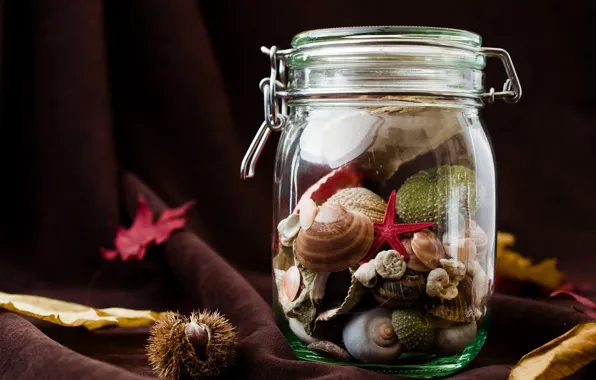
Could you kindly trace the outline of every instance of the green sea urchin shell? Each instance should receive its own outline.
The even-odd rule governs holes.
[[[434,328],[429,324],[427,320],[421,312],[413,309],[407,310],[394,310],[392,314],[392,324],[400,342],[405,346],[408,351],[412,352],[423,353],[429,350],[433,342],[435,334]]]
[[[453,212],[452,207],[456,204],[456,210],[467,219],[475,214],[478,204],[476,184],[476,176],[474,171],[462,166],[455,166],[445,165],[422,171],[408,178],[396,193],[396,212],[405,223],[434,222],[438,224],[444,223],[448,212]]]

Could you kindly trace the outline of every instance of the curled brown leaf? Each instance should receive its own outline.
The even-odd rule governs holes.
[[[574,373],[592,361],[596,359],[596,321],[589,321],[578,325],[567,332],[524,356],[512,370],[508,380],[555,380],[562,379]]]

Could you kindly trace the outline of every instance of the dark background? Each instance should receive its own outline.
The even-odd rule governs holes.
[[[144,262],[104,263],[98,247],[111,248],[114,231],[111,225],[129,222],[130,211],[122,206],[132,196],[123,179],[128,171],[135,174],[172,208],[192,199],[198,202],[190,213],[189,228],[245,276],[267,301],[270,295],[271,178],[277,136],[270,140],[251,181],[239,180],[240,160],[262,120],[262,97],[257,87],[260,79],[269,74],[268,59],[259,51],[261,45],[288,48],[293,34],[312,28],[361,25],[424,25],[467,29],[481,34],[485,46],[504,48],[512,55],[524,92],[519,104],[496,103],[487,107],[483,115],[495,149],[498,167],[498,229],[516,234],[518,251],[534,259],[557,256],[561,270],[573,281],[594,281],[596,209],[594,186],[596,148],[595,73],[592,59],[596,24],[595,1],[543,1],[539,3],[504,1],[309,1],[226,1],[156,0],[121,1],[77,0],[1,0],[1,160],[4,197],[0,243],[0,289],[4,291],[47,295],[95,305],[143,308],[219,307],[228,310],[236,324],[244,323],[245,314],[234,314],[232,294],[204,301],[214,285],[198,279],[208,264],[181,265],[176,255],[153,250]],[[578,319],[562,312],[548,316],[548,306],[501,298],[494,307],[503,320],[476,366],[514,364],[522,354],[565,331]],[[21,366],[28,354],[40,354],[32,371],[58,359],[45,352],[60,353],[68,363],[71,354],[22,320],[1,313],[0,329],[36,338],[44,354],[32,350],[35,345],[24,338],[0,338],[0,368],[13,379],[26,378]],[[105,357],[115,341],[82,334],[90,342],[81,349],[79,333],[66,329],[41,329],[59,342],[92,357],[146,373],[141,337],[126,340],[136,354]],[[263,341],[243,340],[242,352],[252,352],[257,344],[271,350],[271,358],[291,357],[271,323]],[[491,60],[486,70],[489,85],[499,89],[505,78],[500,61]],[[240,368],[252,379],[264,375],[249,364],[258,360],[245,357]],[[301,378],[320,376],[320,368],[302,364]],[[103,370],[77,356],[81,373]],[[271,361],[277,377],[286,365],[298,370],[294,362]],[[525,342],[508,351],[504,345],[506,337],[516,337]],[[72,378],[63,365],[50,378]],[[10,351],[17,340],[25,351]],[[238,278],[247,293],[257,294]],[[269,319],[265,308],[255,315]],[[531,325],[541,329],[539,333],[523,328]],[[514,312],[524,309],[526,318]]]

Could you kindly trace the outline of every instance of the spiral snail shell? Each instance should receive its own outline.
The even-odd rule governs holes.
[[[392,326],[391,313],[389,310],[382,308],[376,308],[365,313],[356,315],[346,325],[343,331],[343,338],[344,344],[348,352],[355,358],[360,361],[367,363],[390,363],[398,359],[404,350],[403,346],[397,337]]]

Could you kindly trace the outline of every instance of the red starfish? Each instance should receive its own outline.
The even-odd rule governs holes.
[[[398,235],[417,231],[426,228],[432,227],[435,223],[431,222],[405,224],[395,224],[395,216],[396,212],[395,205],[396,190],[393,190],[388,201],[383,220],[381,223],[375,222],[374,225],[374,230],[375,234],[373,242],[367,254],[360,262],[361,265],[369,261],[377,252],[380,247],[386,242],[395,250],[401,254],[406,262],[409,260],[409,256],[405,248],[399,239]]]

